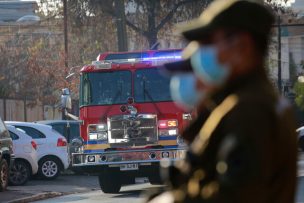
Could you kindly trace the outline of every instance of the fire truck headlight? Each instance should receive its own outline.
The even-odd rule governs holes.
[[[97,140],[97,133],[92,133],[90,134],[89,135],[89,140]]]
[[[99,124],[92,124],[88,126],[88,136],[89,140],[106,140],[108,139],[107,130],[107,125],[103,123]]]
[[[107,140],[108,138],[107,132],[98,132],[97,137],[98,140]]]
[[[177,135],[177,129],[170,129],[169,131],[168,129],[168,134],[171,135]]]
[[[99,132],[97,133],[90,133],[89,136],[89,140],[107,140],[108,138],[107,132]]]
[[[159,136],[176,136],[178,133],[178,129],[176,128],[173,128],[169,129],[160,129],[159,132]]]
[[[107,129],[107,125],[103,123],[104,124],[98,124],[97,127],[97,131],[106,131]]]

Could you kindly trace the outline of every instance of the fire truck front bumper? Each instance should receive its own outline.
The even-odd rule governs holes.
[[[121,171],[129,171],[133,170],[135,171],[145,167],[160,165],[159,164],[161,160],[166,159],[171,161],[175,161],[180,160],[184,158],[186,153],[186,148],[172,148],[170,149],[146,149],[136,150],[114,151],[109,151],[98,153],[72,153],[72,164],[73,168],[80,168],[87,172],[91,173],[98,172],[101,168],[110,167],[120,168]]]

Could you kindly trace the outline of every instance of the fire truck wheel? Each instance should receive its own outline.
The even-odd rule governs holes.
[[[119,193],[121,187],[121,183],[119,178],[117,178],[117,173],[116,175],[107,173],[104,173],[99,175],[99,183],[101,190],[105,193]]]
[[[148,178],[150,179],[149,180],[150,184],[155,185],[159,185],[163,184],[163,182],[160,176],[152,176]]]

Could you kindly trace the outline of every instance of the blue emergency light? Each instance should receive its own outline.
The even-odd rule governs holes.
[[[161,56],[153,57],[149,57],[143,58],[143,61],[148,61],[163,60],[178,60],[182,59],[181,55],[170,55],[172,56],[166,55],[168,56]]]
[[[136,63],[145,62],[151,62],[153,66],[154,65],[161,65],[168,62],[173,61],[180,60],[182,59],[181,52],[182,51],[158,51],[160,52],[155,52],[153,55],[148,57],[147,54],[144,54],[145,56],[146,57],[134,58],[134,54],[128,58],[129,53],[125,54],[120,53],[116,55],[117,54],[112,54],[104,60],[102,61],[96,61],[92,62],[92,65],[96,66],[98,68],[106,69],[111,68],[111,64],[128,64],[132,63],[132,64]]]

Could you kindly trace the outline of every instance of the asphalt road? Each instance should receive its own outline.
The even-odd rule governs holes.
[[[110,203],[122,203],[120,202],[129,203],[137,203],[144,202],[145,198],[142,194],[153,187],[157,187],[158,186],[153,186],[148,183],[145,184],[141,184],[129,186],[122,187],[122,192],[118,194],[104,194],[99,190],[86,193],[78,194],[74,194],[60,197],[46,200],[38,202],[43,203],[70,203],[74,202],[81,203],[93,203],[97,202]],[[298,188],[296,198],[296,203],[304,203],[304,153],[300,153],[298,164],[299,168],[298,173],[299,173],[298,182]]]
[[[37,203],[76,203],[74,202],[81,203],[101,203],[99,202],[106,203],[140,203],[144,202],[146,196],[142,195],[142,194],[153,187],[162,187],[160,186],[153,186],[148,183],[144,183],[146,184],[139,184],[128,186],[123,187],[120,193],[118,194],[105,194],[101,191],[94,191],[86,193],[78,194],[74,194],[46,200],[42,201],[37,201]]]
[[[91,176],[82,176],[66,175],[62,175],[55,180],[49,181],[41,180],[37,179],[31,180],[24,186],[9,186],[7,191],[0,193],[0,202],[9,202],[17,199],[26,198],[36,195],[48,193],[54,193],[58,195],[62,195],[78,193],[83,193],[92,191],[99,190],[99,186],[98,182],[97,177]],[[24,201],[27,202],[29,201]]]
[[[47,194],[49,199],[38,201],[39,202],[63,202],[67,203],[71,202],[75,202],[79,203],[83,202],[92,203],[96,202],[111,203],[126,203],[130,202],[135,203],[144,201],[143,193],[154,187],[161,187],[159,186],[153,186],[148,183],[144,183],[122,187],[121,193],[117,194],[103,194],[99,188],[97,177],[89,176],[63,175],[52,181],[36,180],[31,180],[24,186],[10,186],[7,191],[0,193],[0,202],[13,202],[17,199],[31,197],[35,195]],[[302,153],[299,158],[299,162],[298,192],[296,198],[296,203],[304,203],[304,153]],[[18,202],[31,202],[35,199],[30,200]],[[59,196],[61,197],[51,198],[54,196]]]

